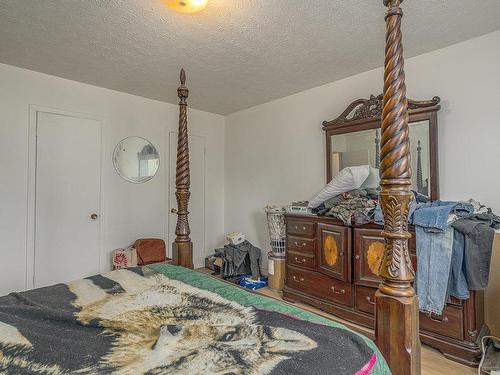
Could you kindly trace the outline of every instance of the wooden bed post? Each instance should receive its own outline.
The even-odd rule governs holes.
[[[189,91],[185,85],[186,77],[184,69],[180,70],[180,80],[181,84],[178,89],[178,95],[180,99],[179,106],[179,121],[177,150],[176,169],[176,190],[177,210],[172,209],[172,212],[177,214],[176,237],[172,245],[172,252],[173,264],[189,268],[193,268],[193,245],[189,236],[190,232],[188,217],[188,203],[190,195],[190,178],[189,157],[188,140],[187,117],[187,99]]]
[[[410,236],[407,223],[409,207],[412,197],[410,190],[411,183],[410,154],[408,118],[408,105],[406,94],[401,27],[401,20],[403,13],[400,7],[402,0],[382,0],[388,8],[386,19],[386,49],[382,121],[381,160],[380,164],[381,186],[380,200],[385,222],[383,233],[385,240],[385,247],[380,269],[380,275],[383,280],[375,296],[376,302],[376,321],[375,330],[376,342],[394,374],[420,374],[420,352],[418,302],[412,283],[415,275],[408,252],[408,240]]]

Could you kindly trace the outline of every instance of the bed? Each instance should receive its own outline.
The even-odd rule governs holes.
[[[201,273],[182,267],[166,264],[116,271],[76,281],[9,295],[0,299],[0,372],[14,374],[90,374],[105,373],[128,374],[325,374],[390,374],[388,367],[373,342],[332,321],[285,303],[253,293]]]
[[[382,119],[380,200],[385,219],[385,249],[379,273],[383,280],[375,296],[376,312],[375,343],[333,322],[285,303],[259,296],[193,271],[193,245],[189,236],[188,205],[190,194],[189,150],[188,146],[186,73],[181,69],[179,93],[180,101],[176,175],[177,221],[175,241],[172,245],[173,265],[159,265],[117,271],[72,282],[0,297],[0,369],[2,373],[57,374],[83,374],[106,373],[129,374],[305,374],[420,374],[420,343],[418,333],[418,303],[412,284],[414,273],[408,253],[407,217],[410,200],[411,171],[409,166],[408,107],[404,77],[401,37],[402,0],[382,0],[386,6],[386,52]]]

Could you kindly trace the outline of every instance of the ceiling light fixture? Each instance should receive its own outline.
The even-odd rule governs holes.
[[[190,14],[199,12],[203,10],[207,6],[208,0],[164,0],[167,6],[172,9],[178,12],[183,13],[188,13]]]

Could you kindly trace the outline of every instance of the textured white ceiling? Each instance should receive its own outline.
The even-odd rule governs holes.
[[[381,0],[210,0],[207,10],[195,15],[181,15],[168,10],[160,0],[0,0],[0,62],[117,90],[173,103],[177,102],[178,71],[182,65],[186,69],[191,92],[189,103],[193,107],[217,113],[226,114],[383,65],[384,33],[384,8]],[[500,0],[407,0],[403,3],[405,56],[410,57],[500,29]]]

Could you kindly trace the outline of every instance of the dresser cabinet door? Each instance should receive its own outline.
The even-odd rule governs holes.
[[[355,284],[360,285],[369,286],[377,288],[381,281],[378,275],[378,271],[384,250],[384,239],[381,234],[381,230],[375,229],[360,229],[356,228],[354,231],[355,241],[354,252]]]
[[[354,262],[355,284],[360,285],[377,288],[382,280],[379,276],[379,268],[382,258],[384,250],[384,239],[381,233],[383,229],[370,229],[354,228]],[[409,241],[410,256],[415,270],[416,268],[415,241],[414,236]]]
[[[318,224],[318,271],[324,274],[346,282],[351,282],[351,245],[349,228],[330,224]]]

